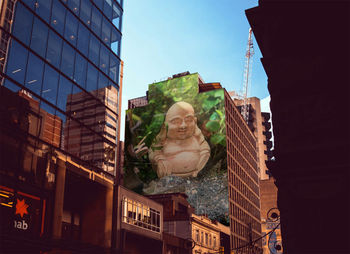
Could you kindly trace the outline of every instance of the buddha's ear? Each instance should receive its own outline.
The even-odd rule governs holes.
[[[194,117],[195,122],[197,125],[197,117]]]

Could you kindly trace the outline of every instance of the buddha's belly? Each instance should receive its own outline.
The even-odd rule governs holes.
[[[177,155],[166,156],[166,162],[167,168],[171,168],[171,174],[173,175],[184,176],[191,175],[191,172],[195,171],[200,158],[200,156],[199,151],[184,151],[176,154]]]

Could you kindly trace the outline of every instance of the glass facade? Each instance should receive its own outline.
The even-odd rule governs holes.
[[[113,174],[115,166],[116,139],[119,119],[118,113],[120,53],[123,4],[121,0],[9,0],[4,2],[1,15],[0,69],[1,79],[1,85],[28,102],[26,111],[34,112],[41,119],[36,131],[29,134],[31,139],[36,140],[38,150],[48,146],[98,171],[104,171]]]

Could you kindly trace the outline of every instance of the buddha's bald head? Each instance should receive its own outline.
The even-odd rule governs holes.
[[[184,102],[177,102],[170,107],[166,115],[165,122],[168,125],[167,138],[172,139],[183,140],[189,138],[194,135],[196,124],[197,124],[197,120],[195,116],[194,110],[191,104]]]

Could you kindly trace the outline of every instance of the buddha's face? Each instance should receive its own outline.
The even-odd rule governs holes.
[[[194,114],[194,110],[192,106],[185,102],[178,102],[171,106],[166,115],[165,121],[168,126],[167,138],[177,140],[183,140],[189,138],[194,135],[196,124],[197,124],[197,120]]]

